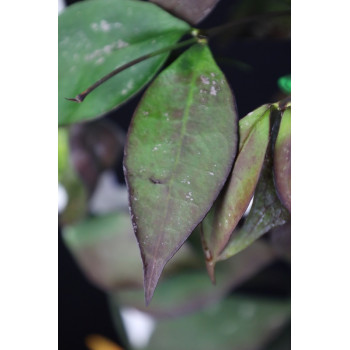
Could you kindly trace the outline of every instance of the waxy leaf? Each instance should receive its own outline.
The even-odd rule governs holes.
[[[216,260],[226,245],[232,233],[245,212],[252,197],[259,178],[269,140],[270,120],[270,110],[269,106],[262,106],[256,111],[242,119],[239,123],[240,140],[239,151],[232,172],[226,185],[206,217],[202,223],[202,238],[208,272],[213,282],[215,281],[214,274],[214,268]]]
[[[159,5],[171,13],[178,17],[183,19],[192,24],[196,24],[205,18],[214,8],[219,1],[219,0],[165,0],[149,0],[152,2]]]
[[[91,0],[80,2],[69,7],[59,16],[58,71],[58,110],[59,125],[73,123],[98,117],[115,108],[125,102],[149,82],[166,60],[168,53],[162,54],[142,62],[124,71],[103,84],[86,97],[83,103],[74,103],[64,98],[73,98],[98,80],[118,67],[144,55],[173,44],[177,42],[190,28],[188,24],[172,16],[155,5],[141,1],[121,0]]]
[[[209,210],[225,182],[235,157],[237,145],[237,116],[231,91],[225,78],[213,59],[208,46],[195,45],[178,58],[173,64],[163,71],[146,92],[131,122],[124,158],[125,175],[129,189],[129,198],[135,231],[139,244],[144,265],[146,303],[150,301],[162,270],[167,261],[172,257]]]
[[[290,318],[290,304],[289,300],[280,300],[235,295],[218,302],[210,305],[198,312],[182,317],[171,318],[157,323],[155,330],[146,349],[149,350],[181,350],[185,349],[196,350],[253,350],[262,349],[264,344],[274,338]]]
[[[271,229],[284,224],[290,220],[290,214],[282,205],[276,193],[273,176],[273,169],[271,153],[271,144],[270,144],[256,190],[254,194],[254,198],[251,210],[245,220],[242,227],[238,228],[232,235],[230,240],[218,259],[219,260],[224,260],[236,254],[247,247],[260,237]]]
[[[124,306],[134,307],[155,317],[160,318],[165,318],[179,316],[198,311],[204,307],[224,297],[235,288],[248,280],[272,262],[276,256],[268,245],[262,242],[257,242],[233,259],[218,265],[217,272],[218,286],[213,286],[208,279],[205,267],[184,269],[160,281],[158,287],[155,292],[151,305],[145,308],[142,290],[126,290],[118,291],[111,296],[112,304],[116,304],[120,303]]]
[[[290,212],[291,210],[291,107],[288,107],[283,113],[278,134],[275,145],[274,154],[274,176],[276,187],[277,192],[281,201]]]

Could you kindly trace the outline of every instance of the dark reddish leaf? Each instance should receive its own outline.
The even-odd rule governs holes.
[[[237,116],[231,91],[225,77],[216,64],[207,46],[195,45],[187,51],[170,66],[162,72],[146,92],[132,120],[125,150],[125,174],[129,190],[129,198],[135,232],[138,239],[144,266],[146,302],[150,301],[163,268],[207,213],[224,184],[231,168],[236,152],[238,140],[237,123]]]
[[[274,154],[274,175],[276,187],[277,192],[281,201],[290,212],[291,210],[291,107],[288,107],[283,113],[278,134],[275,145]]]

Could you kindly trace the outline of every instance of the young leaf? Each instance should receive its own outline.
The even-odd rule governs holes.
[[[290,212],[291,210],[291,107],[288,107],[283,113],[278,134],[275,145],[274,154],[274,176],[276,187],[277,192],[281,201]]]
[[[80,2],[69,7],[59,16],[58,77],[58,107],[59,125],[73,123],[98,117],[115,108],[130,98],[149,82],[167,58],[168,54],[161,54],[138,64],[122,72],[99,87],[81,103],[73,103],[64,99],[76,96],[105,75],[126,63],[156,50],[173,44],[190,29],[188,24],[172,16],[155,5],[141,1],[121,0],[92,0]]]
[[[196,44],[181,56],[158,77],[146,92],[131,122],[124,158],[126,180],[129,188],[129,198],[135,231],[139,244],[144,265],[145,293],[147,303],[150,301],[163,267],[176,252],[206,214],[223,186],[230,170],[236,153],[237,143],[237,115],[231,91],[223,74],[215,63],[208,47]]]
[[[264,164],[254,196],[252,208],[244,222],[243,226],[237,229],[232,235],[230,240],[225,248],[218,258],[218,260],[224,260],[236,254],[247,247],[260,237],[271,229],[284,224],[290,220],[289,212],[283,207],[276,193],[273,177],[273,169],[271,153],[271,149],[269,149],[265,159]]]
[[[196,24],[205,18],[214,8],[219,1],[220,0],[190,0],[192,1],[184,0],[149,0],[152,2],[159,5],[171,13],[178,17],[183,19],[192,24]]]
[[[259,178],[260,173],[264,160],[269,138],[270,121],[269,123],[270,110],[269,106],[263,106],[239,121],[240,142],[238,155],[228,182],[206,217],[202,223],[202,238],[208,272],[213,282],[215,281],[214,274],[214,267],[217,258],[226,245],[233,231],[246,210],[252,197]]]

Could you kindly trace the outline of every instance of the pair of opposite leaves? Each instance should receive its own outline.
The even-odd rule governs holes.
[[[231,90],[223,74],[216,64],[207,46],[195,45],[179,57],[176,61],[160,74],[146,92],[135,113],[129,129],[128,139],[125,149],[124,170],[129,192],[129,200],[134,228],[139,244],[143,261],[146,304],[150,301],[163,268],[197,226],[202,221],[202,234],[209,272],[213,280],[215,263],[226,246],[233,231],[246,210],[255,190],[264,161],[270,138],[270,114],[272,106],[264,106],[242,120],[238,128],[238,119]],[[234,159],[236,163],[223,193],[218,197],[231,171]],[[245,247],[256,239],[244,239]]]

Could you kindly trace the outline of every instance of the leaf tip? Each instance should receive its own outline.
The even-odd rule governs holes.
[[[216,285],[215,268],[215,264],[213,260],[209,261],[206,261],[206,266],[208,274],[213,285]]]
[[[165,264],[162,261],[158,260],[154,260],[149,263],[145,263],[144,266],[144,282],[145,298],[145,302],[146,306],[148,306],[153,298],[154,292]]]

